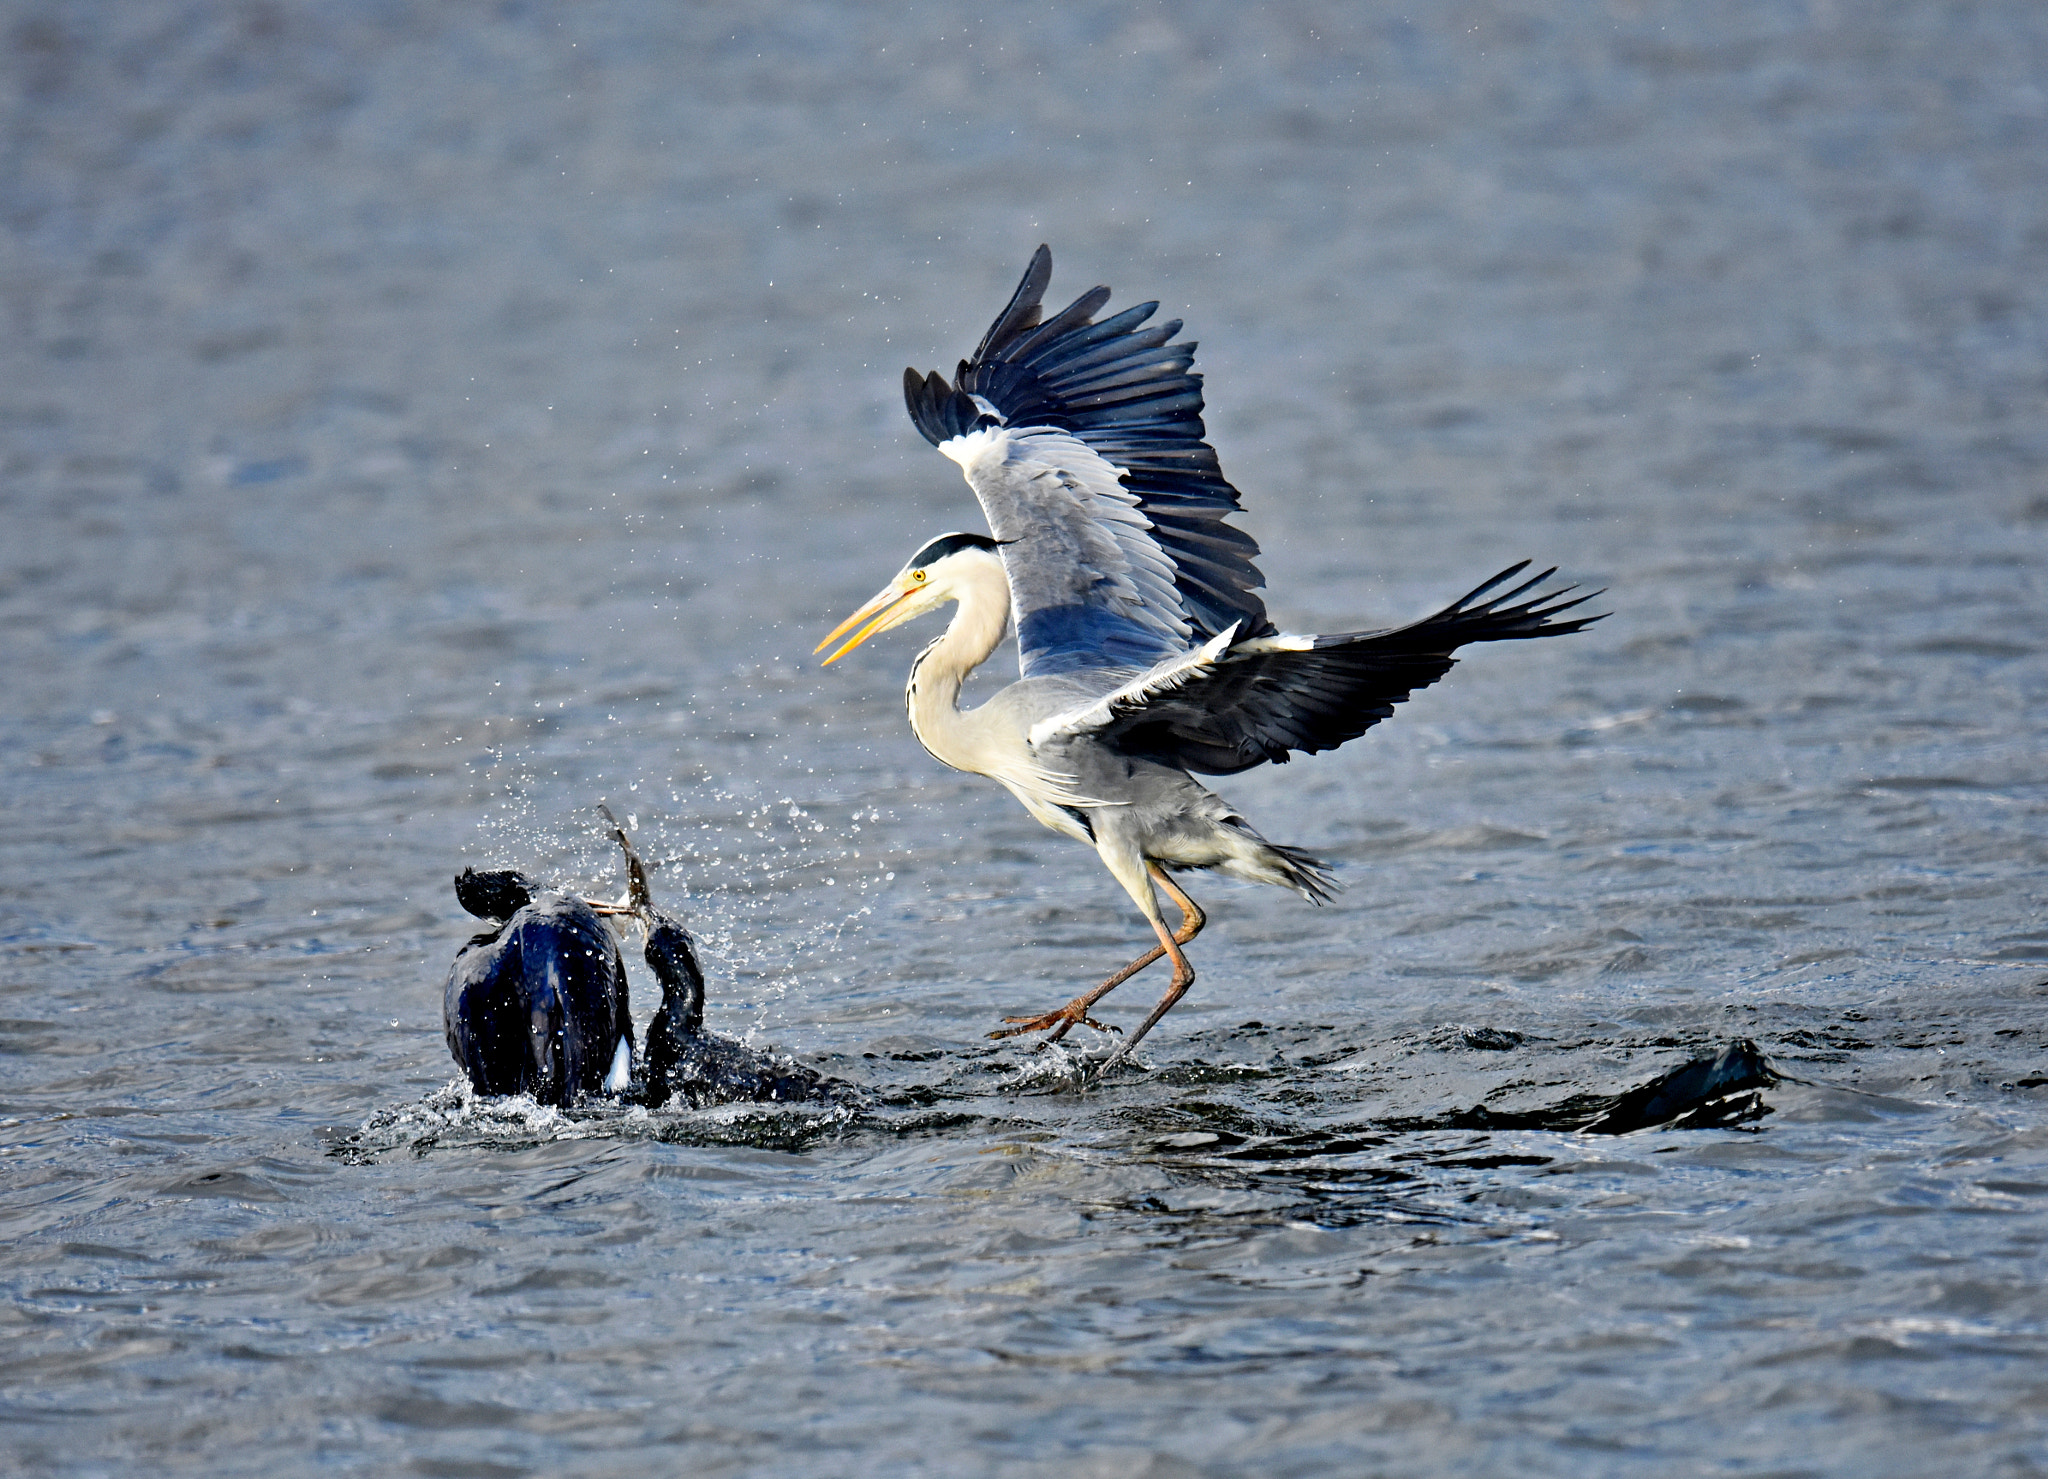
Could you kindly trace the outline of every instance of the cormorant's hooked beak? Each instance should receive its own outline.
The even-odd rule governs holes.
[[[814,654],[823,651],[851,629],[866,621],[864,626],[827,658],[822,665],[830,665],[874,635],[918,613],[905,609],[908,603],[924,590],[924,586],[893,582],[851,615],[822,640],[814,650]]]

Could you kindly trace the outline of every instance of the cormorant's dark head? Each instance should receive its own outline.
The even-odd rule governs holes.
[[[458,901],[466,911],[480,918],[498,921],[506,920],[529,903],[539,887],[530,877],[514,869],[477,870],[467,867],[455,880],[454,887]]]

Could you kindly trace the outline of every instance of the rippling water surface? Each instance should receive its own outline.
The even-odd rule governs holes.
[[[0,760],[0,1453],[23,1474],[2034,1474],[2048,1468],[2048,1116],[2044,558],[2048,553],[2048,12],[1989,5],[1064,7],[1005,20],[948,7],[6,6],[0,352]],[[1525,554],[1607,590],[1613,618],[1581,638],[1480,651],[1360,744],[1220,785],[1266,833],[1337,860],[1347,889],[1328,907],[1212,881],[1197,984],[1128,1072],[1081,1092],[1074,1059],[983,1040],[1000,1015],[1054,1006],[1142,943],[1139,923],[1094,859],[915,747],[898,696],[916,637],[879,640],[822,673],[808,649],[926,537],[979,517],[900,412],[901,367],[948,367],[974,343],[1040,239],[1055,247],[1055,297],[1104,281],[1188,320],[1210,380],[1209,422],[1290,629],[1340,629],[1412,618]],[[871,1087],[873,1109],[557,1113],[467,1099],[440,1042],[439,980],[467,929],[448,884],[463,863],[504,862],[616,889],[596,802],[626,815],[708,949],[715,1021]],[[1695,1128],[1584,1133],[1614,1095],[1745,1040],[1784,1076]],[[1110,1000],[1128,1025],[1160,984],[1141,979]]]

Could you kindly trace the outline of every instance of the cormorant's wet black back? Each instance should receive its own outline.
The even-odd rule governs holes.
[[[508,871],[497,874],[466,873],[458,882],[458,896],[467,908],[516,906],[501,928],[474,937],[456,957],[444,991],[444,1023],[449,1049],[477,1092],[488,1095],[530,1094],[537,1102],[561,1106],[601,1093],[621,1039],[632,1042],[628,988],[622,960],[610,928],[583,900],[556,892],[532,893],[530,881]]]

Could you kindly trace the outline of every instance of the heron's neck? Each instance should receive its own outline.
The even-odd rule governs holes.
[[[906,691],[906,704],[912,728],[921,742],[937,758],[954,768],[981,773],[981,767],[973,763],[970,716],[961,712],[957,701],[965,679],[992,654],[1004,637],[1010,615],[1010,589],[1000,567],[992,562],[990,572],[962,585],[954,617],[941,637],[923,651],[913,665]]]

